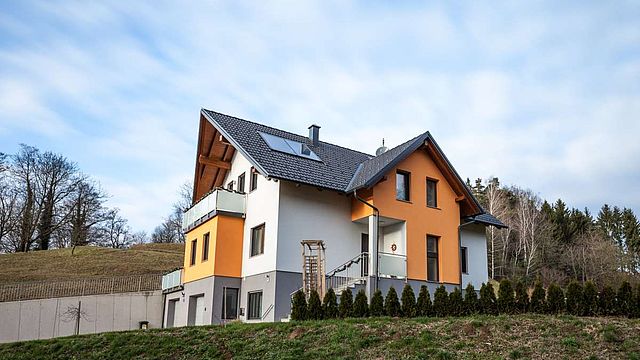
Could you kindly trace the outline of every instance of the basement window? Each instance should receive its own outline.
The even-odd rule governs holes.
[[[248,317],[247,315],[248,320],[256,320],[261,319],[262,299],[262,291],[258,291],[254,292],[249,292],[248,295]]]
[[[306,144],[262,132],[258,132],[263,139],[272,150],[289,154],[313,160],[322,161]]]

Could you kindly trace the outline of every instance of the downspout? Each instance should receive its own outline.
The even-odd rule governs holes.
[[[461,292],[463,290],[462,275],[462,266],[461,260],[462,262],[461,255],[461,233],[462,227],[475,223],[475,220],[471,220],[461,224],[458,227],[458,244],[459,252],[458,250],[459,266],[459,278],[460,288]]]
[[[166,299],[166,295],[163,290],[163,297],[162,295],[163,300],[162,313],[161,328],[165,328],[165,315]]]
[[[375,280],[375,290],[378,290],[379,275],[379,271],[378,267],[379,263],[379,244],[380,228],[379,213],[379,209],[373,205],[368,203],[357,195],[357,189],[353,189],[353,194],[356,199],[372,209],[375,214],[376,222],[375,227],[376,225],[376,254],[372,254],[375,256],[376,267]]]

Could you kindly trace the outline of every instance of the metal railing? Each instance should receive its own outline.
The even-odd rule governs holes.
[[[368,274],[368,253],[364,252],[351,259],[327,273],[327,289],[332,288],[338,292],[349,286],[360,283],[365,280],[365,279]]]
[[[0,285],[0,302],[75,296],[133,292],[161,290],[162,284],[162,274],[147,274],[145,275],[138,275],[122,276],[99,278],[91,278],[57,281],[48,281],[26,282]]]

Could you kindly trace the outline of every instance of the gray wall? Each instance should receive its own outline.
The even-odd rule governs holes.
[[[81,306],[80,334],[139,329],[139,321],[148,321],[150,328],[161,328],[162,314],[162,295],[160,291],[149,292],[113,294],[31,300],[0,303],[0,342],[9,342],[26,340],[41,339],[73,335],[75,331],[75,317],[68,314],[69,308],[78,306],[80,300]]]

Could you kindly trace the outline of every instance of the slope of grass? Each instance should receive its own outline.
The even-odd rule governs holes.
[[[265,324],[232,324],[225,327],[213,326],[107,333],[0,345],[0,359],[27,359],[40,358],[63,359],[193,359],[207,358],[260,359],[322,359],[345,358],[375,359],[424,358],[449,359],[640,359],[640,321],[618,318],[578,318],[567,316],[520,315],[491,317],[393,319],[389,318],[361,319]]]
[[[45,280],[50,281],[100,276],[133,275],[160,273],[183,266],[184,244],[141,244],[125,250],[89,246],[76,248],[73,254],[71,249],[61,249],[23,253],[0,254],[0,284]]]

